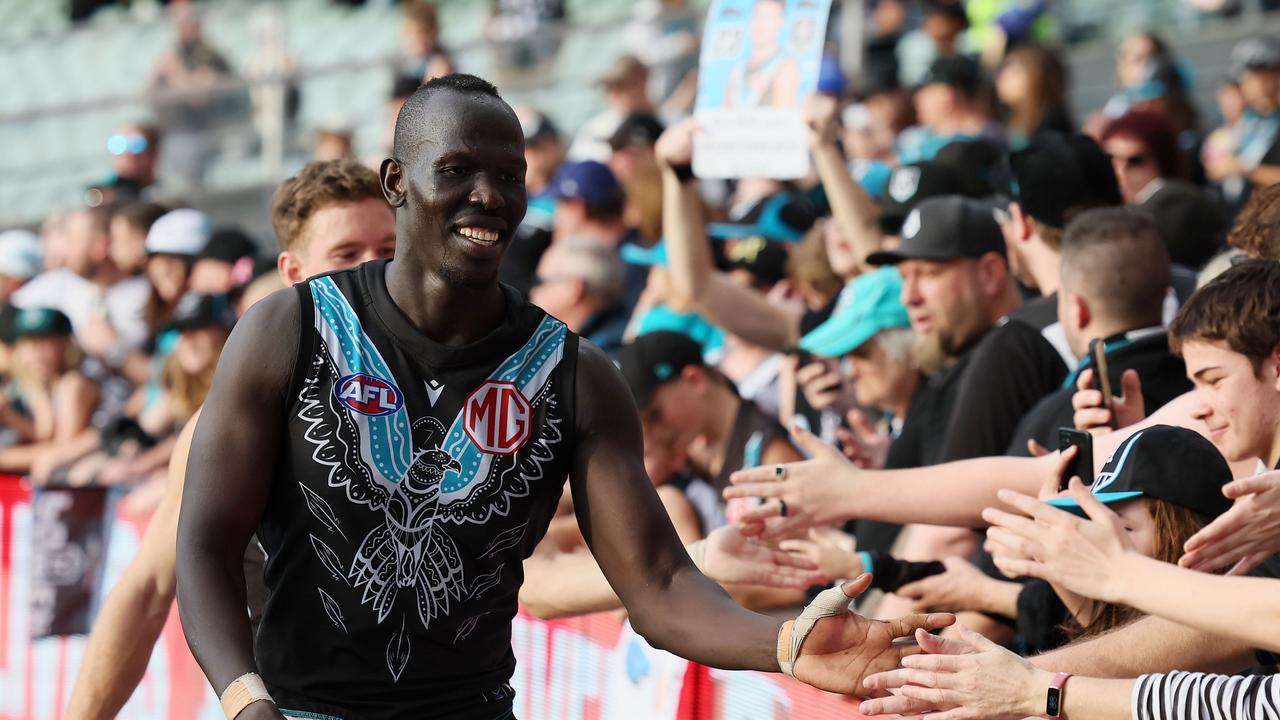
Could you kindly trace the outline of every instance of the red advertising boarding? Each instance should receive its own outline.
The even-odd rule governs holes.
[[[518,666],[512,683],[517,692],[516,715],[523,720],[606,720],[640,718],[647,720],[780,720],[784,718],[831,720],[858,717],[854,704],[777,675],[709,670],[649,647],[616,612],[559,621],[541,621],[521,613],[512,631]],[[31,493],[16,478],[0,476],[0,720],[61,720],[85,649],[85,637],[49,637],[33,640],[32,583],[36,575],[35,522]],[[175,609],[171,614],[140,686],[118,717],[122,720],[199,720],[222,717],[219,705],[185,644]],[[145,523],[116,510],[105,555],[102,587],[109,588],[134,556]]]

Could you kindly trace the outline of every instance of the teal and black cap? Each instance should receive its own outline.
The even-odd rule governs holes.
[[[665,382],[676,379],[686,366],[700,366],[704,364],[701,345],[683,333],[663,330],[642,335],[619,350],[617,364],[639,408],[645,409],[657,388]]]
[[[211,327],[220,327],[231,328],[235,322],[234,310],[228,296],[220,294],[187,293],[181,298],[167,327],[178,332]]]
[[[816,209],[809,198],[799,193],[784,191],[767,197],[757,202],[735,222],[708,224],[706,231],[708,236],[717,239],[733,239],[759,237],[776,242],[799,242],[813,225],[817,217]]]
[[[1230,467],[1216,447],[1201,434],[1185,428],[1166,425],[1155,425],[1136,432],[1117,447],[1093,482],[1090,491],[1101,503],[1109,505],[1141,497],[1159,498],[1212,519],[1225,512],[1233,504],[1222,494],[1222,487],[1233,479]],[[1079,515],[1085,514],[1073,498],[1050,499],[1048,503]]]
[[[800,348],[820,356],[836,358],[851,353],[882,331],[910,327],[909,316],[900,299],[902,278],[894,267],[884,267],[861,275],[849,282],[841,292],[832,313],[827,320],[804,336],[799,343]]]
[[[71,336],[72,332],[71,322],[65,314],[55,309],[49,308],[24,308],[16,311],[13,315],[6,334],[6,338],[10,343],[25,337]]]

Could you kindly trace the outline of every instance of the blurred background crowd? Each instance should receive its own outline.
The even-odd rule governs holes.
[[[67,4],[0,0],[0,57],[10,70],[0,109],[0,412],[0,470],[41,483],[132,486],[127,502],[140,514],[157,502],[176,433],[202,403],[235,316],[287,278],[272,232],[271,197],[277,183],[314,160],[378,166],[387,153],[398,107],[424,80],[460,70],[493,80],[516,108],[525,133],[530,209],[504,264],[503,279],[617,359],[643,413],[647,465],[684,537],[696,539],[739,512],[720,497],[734,470],[800,459],[784,428],[797,420],[864,468],[899,468],[1055,446],[1057,427],[1073,425],[1071,399],[1090,340],[1104,340],[1116,370],[1137,369],[1149,411],[1191,388],[1182,364],[1169,350],[1164,327],[1195,288],[1242,256],[1280,258],[1274,234],[1280,166],[1280,33],[1271,0],[847,0],[834,2],[818,95],[805,101],[815,173],[807,179],[694,180],[695,193],[664,192],[663,168],[687,164],[705,1],[595,0],[185,2],[73,0]],[[861,521],[809,533],[802,548],[834,579],[890,558],[935,565],[902,567],[901,583],[945,572],[949,580],[885,602],[983,611],[1005,581],[967,564],[979,540],[968,530],[902,535],[899,525]],[[795,605],[804,593],[758,590],[739,596],[758,607]],[[1024,649],[1049,648],[1065,639],[1057,622],[1040,622]],[[1185,539],[1205,518],[1163,526]],[[574,551],[573,529],[561,528],[556,543]]]

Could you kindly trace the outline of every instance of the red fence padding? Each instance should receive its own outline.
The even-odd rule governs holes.
[[[670,720],[732,720],[761,717],[818,720],[857,718],[856,705],[775,674],[713,671],[639,646],[634,636],[624,629],[620,613],[605,613],[558,621],[542,621],[520,612],[512,632],[518,664],[513,683],[517,691],[516,715],[523,720],[610,720],[617,717],[642,717],[660,720],[665,712]],[[26,577],[32,558],[30,492],[16,477],[0,475],[0,720],[61,720],[84,652],[84,637],[29,640],[27,611],[30,595]],[[187,720],[221,716],[217,701],[186,646],[176,610],[171,613],[142,683],[119,716],[120,720]],[[112,531],[106,574],[108,588],[118,578],[136,550],[145,522],[121,514]],[[676,679],[670,684],[663,671]]]

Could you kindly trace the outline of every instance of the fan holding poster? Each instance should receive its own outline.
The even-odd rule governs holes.
[[[768,177],[778,179],[800,178],[809,173],[809,158],[800,100],[816,89],[830,0],[714,0],[708,13],[701,56],[696,113],[702,131],[695,139],[693,163],[696,175],[706,178]]]

